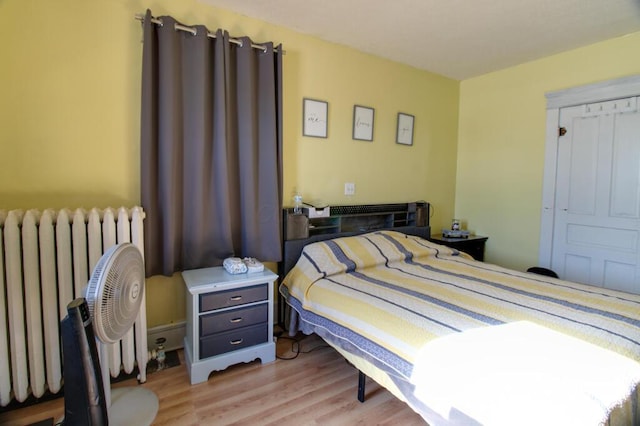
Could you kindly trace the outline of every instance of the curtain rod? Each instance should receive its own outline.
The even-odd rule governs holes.
[[[174,24],[176,30],[188,32],[195,36],[197,33],[197,29],[193,27],[185,26],[178,23]],[[241,47],[243,46],[243,41],[237,38],[230,37],[229,41]],[[262,50],[266,53],[266,46],[258,44],[251,43],[251,47]],[[151,17],[151,22],[158,25],[162,26],[163,24],[162,20],[158,18]],[[145,16],[144,14],[136,14],[134,18],[144,23]],[[215,33],[207,32],[207,37],[212,38],[216,38]],[[274,51],[278,51],[278,49],[274,47]],[[282,53],[285,54],[284,50]]]

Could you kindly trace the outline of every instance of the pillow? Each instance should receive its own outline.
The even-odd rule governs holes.
[[[432,243],[419,237],[406,235],[400,232],[383,230],[355,236],[344,237],[317,242],[305,246],[296,265],[285,277],[281,289],[285,295],[291,294],[303,301],[304,296],[313,283],[321,279],[335,275],[378,266],[414,260],[430,256],[441,255],[456,255],[458,251]]]
[[[418,237],[410,236],[394,231],[377,231],[375,232],[312,243],[304,248],[300,260],[306,259],[317,272],[320,278],[342,273],[346,273],[371,267],[409,260],[415,257],[431,256],[437,253],[434,247],[427,241]]]

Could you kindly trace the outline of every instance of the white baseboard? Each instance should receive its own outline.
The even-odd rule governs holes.
[[[183,348],[184,344],[184,338],[186,334],[186,321],[182,321],[180,322],[158,326],[147,329],[147,337],[148,349],[152,350],[156,348],[156,339],[163,337],[166,339],[164,346],[167,351]]]

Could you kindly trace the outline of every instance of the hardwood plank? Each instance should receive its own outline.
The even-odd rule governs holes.
[[[300,340],[300,352],[295,359],[287,360],[280,359],[295,356],[290,339],[280,338],[277,343],[278,358],[275,362],[263,365],[259,361],[231,366],[223,371],[211,373],[207,382],[191,386],[181,350],[179,354],[181,365],[147,375],[148,381],[141,385],[155,392],[159,399],[159,410],[153,425],[191,426],[212,424],[219,425],[317,425],[369,424],[386,425],[425,425],[424,421],[404,403],[400,401],[372,380],[367,379],[367,400],[361,404],[357,399],[357,371],[336,352],[313,334]],[[62,397],[54,400],[0,414],[0,425],[26,426],[48,418],[59,420],[65,411]],[[135,378],[112,386],[138,386]]]

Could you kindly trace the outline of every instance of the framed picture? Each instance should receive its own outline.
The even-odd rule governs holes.
[[[397,144],[412,145],[413,143],[413,139],[414,117],[413,115],[402,113],[398,113],[397,124]]]
[[[358,140],[373,141],[374,117],[374,109],[364,106],[354,105],[353,120],[353,139]]]
[[[303,135],[314,137],[327,138],[328,102],[305,98],[303,100]]]

